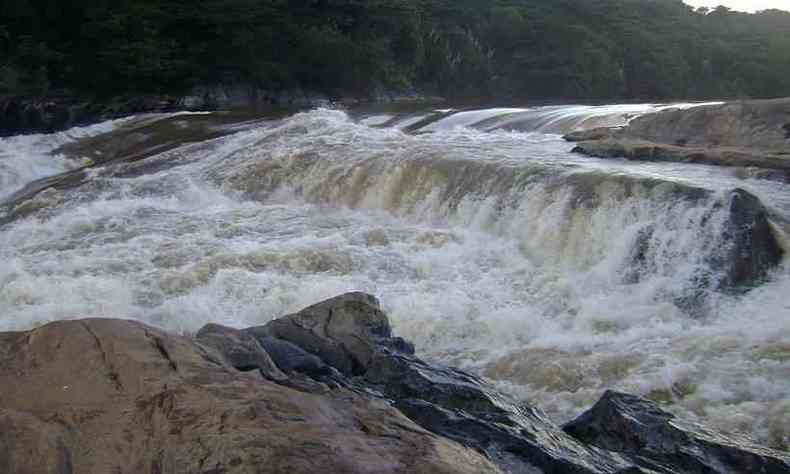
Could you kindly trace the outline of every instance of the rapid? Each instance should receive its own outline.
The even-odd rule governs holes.
[[[790,190],[785,183],[755,179],[731,169],[700,165],[602,160],[572,154],[560,134],[579,129],[623,125],[636,116],[671,106],[617,105],[361,114],[322,108],[281,118],[244,123],[233,134],[182,145],[138,161],[91,168],[87,182],[73,189],[46,189],[26,204],[36,211],[0,225],[0,331],[28,329],[54,320],[95,317],[136,319],[178,333],[192,333],[209,321],[237,327],[255,325],[343,292],[359,289],[379,296],[397,334],[414,342],[420,356],[478,372],[515,396],[543,408],[555,421],[567,421],[594,402],[607,387],[642,394],[666,404],[668,409],[725,431],[746,433],[771,446],[787,449],[790,441],[790,273],[787,264],[773,270],[767,281],[746,292],[719,292],[714,283],[720,276],[710,259],[724,246],[725,200],[734,188],[746,189],[767,207],[775,233],[786,250],[790,216]],[[126,119],[50,135],[23,136],[0,139],[0,202],[30,182],[80,166],[88,158],[58,154],[62,145],[102,134],[130,133],[145,120],[184,120],[187,115]]]

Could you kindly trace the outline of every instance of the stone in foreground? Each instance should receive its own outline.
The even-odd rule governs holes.
[[[756,472],[770,474],[788,471],[787,456],[684,425],[642,399],[609,392],[589,413],[562,429],[536,409],[507,398],[478,376],[418,359],[409,343],[392,336],[389,322],[374,296],[351,292],[258,327],[241,330],[211,324],[200,330],[194,339],[167,334],[136,322],[116,320],[59,321],[31,331],[0,334],[0,473],[31,474],[313,473],[318,472],[359,473],[663,474]]]
[[[483,453],[503,471],[517,473],[619,473],[638,468],[620,455],[584,445],[565,433],[535,409],[519,405],[493,389],[486,381],[460,370],[426,362],[414,356],[412,346],[399,338],[392,337],[389,322],[375,297],[361,293],[349,293],[323,302],[262,326],[245,330],[256,337],[267,350],[271,347],[275,355],[282,351],[275,343],[299,346],[302,350],[319,358],[346,376],[345,382],[360,392],[382,396],[407,416],[425,429]],[[332,378],[321,372],[316,379],[322,382]],[[286,373],[295,371],[287,361],[288,367],[279,367]],[[272,355],[275,361],[282,360],[282,356]],[[300,354],[294,354],[299,361],[305,357]],[[311,365],[308,370],[315,371],[315,366]]]
[[[708,431],[703,427],[679,420],[673,415],[660,409],[654,402],[631,395],[609,391],[592,408],[564,427],[565,431],[581,441],[607,450],[623,453],[642,465],[660,472],[698,474],[734,474],[747,473],[780,474],[790,473],[790,455],[754,446],[750,442]]]
[[[478,453],[422,429],[384,401],[340,389],[321,395],[295,390],[262,377],[258,371],[242,372],[225,363],[216,351],[183,337],[167,334],[135,321],[93,320],[56,322],[28,332],[0,333],[0,474],[128,474],[367,473],[494,473],[501,472]],[[241,349],[228,352],[234,361],[248,363],[232,354],[245,354],[244,341]]]

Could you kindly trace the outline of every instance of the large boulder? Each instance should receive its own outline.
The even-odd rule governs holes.
[[[129,320],[92,320],[56,322],[31,331],[0,334],[0,472],[19,474],[78,474],[299,473],[331,472],[346,473],[496,473],[501,472],[478,453],[422,429],[384,401],[339,388],[319,395],[289,388],[261,377],[258,371],[241,372],[225,363],[225,358],[238,362],[236,355],[250,356],[243,338],[238,339],[243,348],[219,351],[188,338],[171,335]],[[233,338],[225,338],[219,348],[227,348]]]
[[[723,238],[726,244],[721,253],[713,257],[714,266],[720,269],[722,275],[719,281],[719,287],[725,289],[737,289],[744,286],[752,285],[765,279],[768,271],[781,263],[784,252],[779,244],[769,221],[766,209],[757,197],[742,189],[736,189],[727,194],[723,205],[728,209]]]
[[[748,441],[711,432],[703,427],[679,419],[658,407],[654,402],[631,395],[608,391],[592,408],[564,427],[566,432],[583,442],[608,450],[624,454],[642,465],[660,472],[695,474],[738,474],[743,473],[784,474],[790,472],[790,455],[755,446]]]

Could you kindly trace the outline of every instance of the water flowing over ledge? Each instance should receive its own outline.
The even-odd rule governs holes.
[[[379,294],[397,332],[415,343],[418,353],[427,359],[451,363],[494,379],[504,390],[544,408],[556,420],[568,420],[610,388],[634,392],[668,404],[669,409],[729,431],[745,431],[774,446],[786,447],[790,419],[788,363],[790,277],[785,266],[766,267],[751,291],[719,291],[725,274],[721,263],[731,243],[731,203],[738,188],[758,198],[781,246],[790,207],[790,193],[781,183],[741,178],[729,171],[706,166],[595,160],[574,155],[557,134],[494,129],[494,121],[512,119],[485,111],[465,123],[424,133],[405,133],[395,116],[370,127],[339,111],[321,109],[278,120],[244,124],[232,135],[190,143],[134,161],[90,168],[78,180],[45,190],[3,212],[19,215],[0,227],[0,330],[26,329],[49,321],[87,317],[132,318],[172,331],[195,331],[209,321],[236,327],[252,326],[347,290],[363,290]],[[583,113],[568,112],[575,127]]]

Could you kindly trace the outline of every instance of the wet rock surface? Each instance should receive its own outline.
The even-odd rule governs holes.
[[[764,282],[771,271],[781,265],[784,257],[784,252],[771,225],[768,212],[762,202],[756,196],[742,189],[735,189],[724,194],[714,207],[715,212],[724,208],[724,223],[721,238],[722,245],[710,249],[710,252],[702,257],[710,270],[710,274],[698,275],[699,280],[695,286],[702,291],[709,288],[726,292],[742,292]],[[632,264],[623,279],[630,282],[639,281],[640,271],[646,263],[645,257],[652,244],[652,237],[656,229],[651,225],[639,230],[633,249],[631,259]],[[680,302],[682,307],[695,311],[704,298],[703,294],[693,294],[684,296],[688,301]],[[689,195],[687,199],[699,199],[706,196]]]
[[[610,137],[585,141],[578,141],[572,152],[599,158],[622,158],[634,161],[651,161],[702,164],[746,168],[750,167],[770,171],[771,175],[769,179],[790,182],[790,156],[782,152],[764,151],[746,148],[725,148],[698,146],[683,146],[657,143],[625,138]],[[580,135],[566,136],[569,141],[575,141]]]
[[[723,289],[732,289],[757,283],[765,279],[769,270],[780,264],[783,258],[783,252],[771,228],[765,208],[757,197],[742,189],[736,189],[730,193],[724,205],[728,208],[725,240],[727,244],[721,255],[715,257],[714,267],[723,270],[723,276],[719,282],[719,287]]]
[[[456,369],[429,364],[412,356],[384,352],[379,356],[364,376],[364,381],[393,401],[395,407],[426,429],[483,452],[504,471],[523,472],[609,473],[622,472],[632,467],[629,462],[617,455],[579,443],[565,434],[536,409],[518,405],[493,389],[488,383],[472,375]]]
[[[752,167],[771,170],[770,179],[780,179],[790,183],[790,142],[787,131],[787,122],[790,117],[790,99],[733,102],[682,109],[672,109],[636,118],[626,127],[610,129],[598,129],[576,132],[566,135],[566,140],[577,143],[574,152],[601,158],[623,158],[640,161],[661,161],[685,163],[697,163],[736,167]]]
[[[203,327],[195,336],[197,342],[218,352],[228,364],[241,371],[259,370],[264,377],[277,381],[281,381],[287,378],[256,339],[247,333],[236,329],[214,324],[210,324]]]
[[[298,472],[579,473],[790,472],[786,455],[683,423],[641,398],[609,392],[588,412],[562,429],[547,419],[538,409],[517,403],[492,388],[485,380],[457,369],[429,363],[416,357],[411,345],[393,335],[388,320],[373,295],[350,292],[258,327],[241,330],[210,324],[191,338],[171,335],[132,321],[110,320],[61,321],[27,332],[0,334],[0,471],[19,473],[197,473]]]
[[[751,445],[748,441],[711,432],[703,427],[679,420],[673,415],[659,408],[654,402],[628,394],[608,391],[591,409],[564,427],[565,431],[583,442],[608,450],[624,454],[639,464],[657,472],[708,473],[752,473],[777,474],[790,472],[790,455]]]

